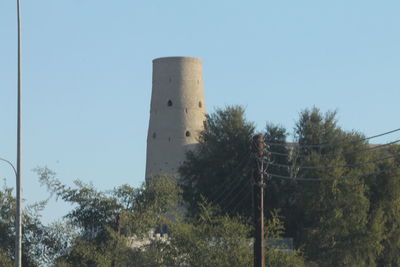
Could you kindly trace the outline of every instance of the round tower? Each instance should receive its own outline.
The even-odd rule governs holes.
[[[185,154],[188,150],[193,149],[198,142],[199,133],[204,128],[203,123],[205,119],[205,108],[204,93],[202,73],[202,64],[200,58],[184,57],[167,57],[154,59],[153,64],[152,94],[151,98],[150,117],[147,141],[146,180],[153,175],[162,174],[176,174],[180,165],[185,159]]]

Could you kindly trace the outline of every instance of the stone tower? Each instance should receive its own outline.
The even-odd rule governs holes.
[[[146,180],[153,175],[162,174],[176,174],[180,165],[185,159],[185,154],[189,149],[193,149],[198,142],[199,133],[203,128],[206,110],[205,107],[202,71],[202,64],[200,58],[184,57],[166,57],[164,58],[158,58],[153,60],[152,94],[151,98],[150,117],[147,141]]]

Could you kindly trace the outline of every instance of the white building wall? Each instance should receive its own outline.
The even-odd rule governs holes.
[[[202,64],[200,58],[184,57],[167,57],[153,60],[153,74],[149,129],[148,128],[147,146],[146,179],[157,174],[176,174],[180,165],[185,160],[185,152],[189,149],[193,149],[198,141],[199,134],[202,129],[206,111],[205,106],[203,81],[202,72]]]

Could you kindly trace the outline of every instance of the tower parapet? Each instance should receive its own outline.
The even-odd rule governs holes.
[[[185,154],[188,150],[193,149],[198,142],[198,137],[204,126],[205,115],[204,86],[202,74],[202,64],[200,58],[186,57],[167,57],[154,59],[153,64],[152,94],[151,98],[150,117],[147,141],[146,180],[153,175],[162,174],[176,174],[180,165],[185,159]]]

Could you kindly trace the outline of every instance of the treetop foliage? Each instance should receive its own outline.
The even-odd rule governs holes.
[[[47,187],[51,195],[61,200],[72,204],[72,208],[63,219],[50,225],[43,225],[40,220],[40,212],[46,203],[38,203],[26,208],[23,219],[23,266],[252,266],[252,184],[255,167],[255,161],[251,154],[251,139],[255,132],[255,125],[246,119],[244,109],[238,106],[229,106],[206,116],[207,120],[196,150],[188,152],[186,161],[181,165],[179,178],[165,175],[155,176],[139,188],[123,185],[107,191],[99,191],[92,185],[77,180],[71,187],[57,179],[56,173],[45,167],[35,169],[42,184]],[[266,261],[269,266],[400,266],[400,158],[400,146],[396,145],[372,150],[368,141],[361,133],[343,130],[338,123],[335,112],[322,113],[317,107],[301,111],[294,130],[292,144],[286,143],[289,133],[284,127],[268,123],[264,130],[265,140],[268,145],[269,159],[265,192],[266,240]],[[12,266],[14,252],[14,226],[15,200],[12,195],[12,189],[5,186],[0,191],[0,266]],[[285,240],[294,240],[294,250],[275,244],[283,244]],[[346,180],[329,180],[324,178],[338,178],[342,177],[360,177]],[[275,175],[292,178],[287,180],[279,179]],[[307,177],[308,181],[296,180]]]
[[[128,185],[123,185],[106,192],[99,191],[90,185],[75,180],[74,186],[63,185],[56,177],[54,172],[45,167],[36,169],[41,181],[53,195],[73,204],[73,209],[64,217],[63,221],[38,229],[31,230],[32,235],[37,239],[44,235],[52,238],[36,244],[45,251],[47,255],[26,254],[31,262],[27,266],[136,266],[249,266],[252,262],[252,227],[246,217],[221,215],[220,209],[203,199],[198,204],[200,213],[195,217],[185,217],[182,210],[182,192],[174,177],[162,176],[155,177],[139,188],[133,188]],[[273,248],[268,248],[267,252],[274,266],[304,266],[304,261],[299,251],[283,253]],[[278,215],[274,215],[267,233],[279,239],[284,228]],[[0,262],[6,266],[11,263],[12,246],[0,246]],[[148,233],[152,229],[161,234],[168,234],[168,237],[161,239]],[[8,188],[6,192],[11,202],[14,201]],[[32,212],[33,221],[39,223]],[[10,249],[10,255],[4,251]],[[24,230],[29,225],[24,224]],[[166,228],[166,232],[159,229]]]
[[[278,210],[285,227],[284,236],[294,238],[296,248],[303,248],[305,258],[312,264],[319,266],[384,266],[399,266],[397,257],[400,247],[399,239],[400,217],[399,209],[400,189],[399,164],[399,146],[395,145],[383,149],[371,150],[368,142],[361,133],[343,130],[338,124],[336,112],[323,113],[315,107],[301,112],[293,133],[294,143],[286,146],[288,133],[285,128],[268,123],[264,133],[270,156],[267,172],[272,178],[266,181],[265,206],[265,213],[270,220],[273,212]],[[238,214],[245,217],[251,216],[251,195],[248,194],[254,166],[250,157],[249,140],[254,134],[253,123],[246,121],[242,107],[229,107],[207,117],[206,127],[200,139],[199,150],[187,154],[187,160],[180,168],[185,200],[190,204],[189,209],[194,217],[199,211],[196,204],[202,197],[221,208],[221,214]],[[340,178],[342,177],[361,177],[347,180],[324,180],[324,178]],[[293,178],[286,180],[278,179],[275,175]],[[312,179],[306,183],[295,178]],[[389,155],[393,157],[382,160]]]

